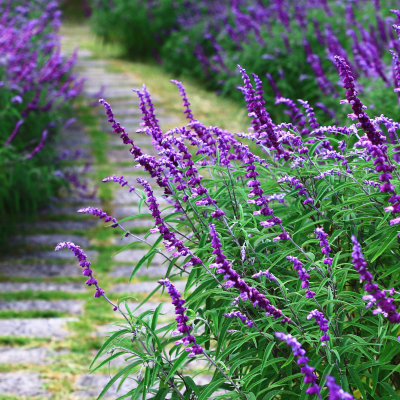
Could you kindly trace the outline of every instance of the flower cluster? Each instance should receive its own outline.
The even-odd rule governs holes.
[[[329,266],[332,265],[332,259],[329,255],[331,251],[331,247],[330,247],[328,242],[326,239],[329,235],[324,232],[323,228],[316,228],[314,232],[316,236],[316,238],[320,240],[320,246],[322,247],[321,252],[326,255],[326,257],[323,261],[323,263]]]
[[[306,390],[306,394],[316,394],[320,395],[321,388],[316,384],[317,378],[316,374],[314,372],[315,368],[308,365],[309,359],[306,355],[306,351],[302,348],[300,343],[298,342],[296,338],[289,334],[286,334],[282,332],[276,332],[275,335],[279,341],[283,341],[292,348],[293,355],[297,358],[297,364],[301,366],[300,369],[304,375],[304,383],[308,383],[312,385]]]
[[[178,316],[174,319],[177,321],[177,331],[174,332],[175,335],[184,334],[185,336],[181,339],[175,342],[176,345],[183,344],[186,346],[192,345],[185,350],[189,352],[189,358],[203,353],[203,348],[197,344],[194,336],[190,334],[192,327],[186,323],[189,319],[185,312],[188,309],[182,305],[187,301],[183,299],[182,300],[180,292],[176,288],[169,280],[168,278],[164,278],[166,279],[161,279],[157,282],[159,283],[167,288],[169,294],[172,300],[172,303],[175,307],[175,313]]]
[[[287,317],[278,309],[269,302],[262,293],[247,284],[231,266],[223,252],[222,248],[222,244],[220,240],[214,224],[209,224],[210,229],[211,243],[213,250],[212,254],[216,255],[215,262],[209,266],[216,269],[217,267],[216,274],[224,274],[224,279],[226,280],[225,287],[229,288],[234,287],[240,291],[240,297],[243,301],[250,300],[254,306],[265,310],[267,316],[273,316],[275,319],[282,318],[282,323],[290,323],[291,319]]]
[[[87,256],[80,247],[71,242],[61,242],[56,246],[55,251],[58,251],[65,248],[72,251],[74,255],[78,260],[81,267],[84,268],[82,274],[88,277],[88,279],[86,282],[87,285],[90,286],[94,285],[96,287],[96,291],[93,297],[100,297],[102,296],[106,298],[104,291],[98,286],[98,282],[93,276],[93,271],[90,267],[91,263],[87,260]]]
[[[380,189],[381,192],[394,192],[394,185],[389,182],[392,178],[391,172],[392,172],[394,168],[389,162],[387,154],[387,148],[384,144],[386,138],[381,132],[377,130],[375,126],[365,111],[366,107],[357,96],[357,90],[355,89],[354,80],[350,68],[343,58],[337,56],[335,58],[339,71],[339,75],[343,77],[343,86],[346,90],[346,100],[341,100],[341,104],[347,103],[351,104],[353,112],[347,116],[353,120],[358,119],[360,126],[367,135],[363,136],[357,146],[366,148],[374,159],[375,170],[380,173],[382,173],[378,180],[386,183],[381,184]]]
[[[106,223],[111,222],[115,223],[110,227],[115,228],[118,226],[117,220],[113,217],[106,214],[102,209],[91,207],[90,206],[85,208],[80,209],[76,212],[86,214],[91,214],[98,217],[101,219],[105,218],[104,219],[105,224]]]
[[[107,182],[112,181],[121,185],[121,187],[123,187],[127,185],[129,188],[129,193],[130,193],[135,190],[135,188],[134,186],[130,186],[127,180],[126,179],[125,181],[123,176],[118,177],[114,174],[112,177],[108,177],[103,179],[102,182]]]
[[[329,395],[328,400],[355,400],[355,398],[351,395],[343,390],[336,382],[334,377],[329,375],[328,375],[324,378],[326,378],[326,385],[328,389]]]
[[[318,325],[320,330],[324,332],[324,334],[322,335],[320,340],[324,343],[322,343],[323,347],[326,344],[323,342],[328,342],[330,339],[329,334],[328,336],[327,332],[329,328],[328,321],[324,316],[324,314],[316,309],[308,313],[307,318],[309,320],[313,318],[314,318]]]
[[[353,264],[357,271],[360,275],[360,279],[362,282],[366,282],[364,288],[370,295],[363,296],[363,300],[368,301],[366,308],[375,307],[372,314],[381,314],[389,320],[390,322],[395,324],[400,323],[400,313],[396,310],[396,306],[394,303],[394,299],[388,296],[394,294],[394,289],[386,290],[380,290],[379,285],[373,282],[373,276],[367,269],[367,264],[361,251],[361,247],[356,237],[352,235],[353,250],[352,255]]]
[[[306,196],[306,200],[302,203],[305,205],[314,203],[314,201],[310,196],[307,191],[307,190],[304,186],[300,181],[300,180],[295,177],[288,176],[284,176],[277,181],[279,183],[288,183],[289,185],[294,187],[294,189],[299,189],[298,194]]]
[[[292,263],[294,268],[298,274],[299,277],[302,282],[301,287],[306,290],[306,298],[312,298],[317,294],[309,289],[309,279],[310,277],[306,270],[303,266],[302,262],[296,257],[290,255],[285,258]]]
[[[223,314],[224,317],[229,318],[236,318],[240,319],[243,323],[247,324],[249,327],[253,327],[253,322],[247,319],[245,315],[244,315],[239,311],[231,311],[233,312]]]

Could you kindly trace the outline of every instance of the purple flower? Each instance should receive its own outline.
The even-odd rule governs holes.
[[[313,318],[314,318],[318,325],[319,325],[319,329],[324,332],[320,340],[323,342],[322,346],[326,345],[325,344],[324,342],[328,342],[330,339],[329,334],[328,336],[327,332],[329,328],[328,324],[328,320],[324,318],[324,314],[316,309],[308,313],[307,318],[309,320]]]
[[[353,396],[348,393],[343,391],[343,390],[336,382],[334,377],[329,375],[326,375],[326,385],[328,389],[329,395],[328,400],[356,400]]]
[[[297,259],[299,258],[290,255],[286,257],[291,263],[292,263],[295,270],[298,274],[299,277],[302,282],[301,287],[306,290],[306,298],[312,298],[317,294],[314,292],[310,291],[309,286],[309,279],[310,277],[306,270],[303,266],[302,262]]]
[[[306,355],[306,351],[302,348],[300,343],[298,342],[296,338],[289,334],[286,334],[282,332],[276,332],[275,335],[278,340],[283,341],[292,348],[293,355],[297,358],[297,364],[302,367],[299,368],[304,375],[304,383],[311,383],[311,385],[306,391],[307,394],[318,394],[320,397],[320,392],[321,388],[316,384],[317,378],[316,374],[314,372],[315,368],[308,365],[309,359]]]
[[[123,176],[119,177],[114,174],[112,177],[109,177],[102,179],[102,182],[106,182],[111,181],[115,182],[121,185],[121,187],[123,187],[127,185],[129,188],[129,192],[131,192],[135,190],[135,188],[134,187],[129,185],[127,180],[122,179],[124,178]]]
[[[83,268],[83,275],[88,277],[86,283],[88,286],[95,285],[96,291],[93,297],[100,297],[102,296],[108,301],[112,304],[105,295],[103,290],[98,286],[97,281],[92,275],[93,271],[90,267],[91,263],[87,260],[87,256],[80,247],[71,242],[61,242],[56,246],[55,251],[58,251],[62,249],[66,248],[74,252],[75,257],[79,260],[79,265]]]
[[[157,282],[159,283],[167,288],[169,294],[172,300],[172,303],[175,307],[175,314],[178,316],[174,319],[177,321],[177,331],[173,331],[173,335],[177,335],[181,334],[185,335],[183,338],[175,342],[175,345],[183,344],[186,346],[192,345],[185,350],[189,352],[189,358],[203,353],[203,348],[197,344],[194,336],[190,334],[192,327],[186,323],[189,319],[185,312],[188,309],[182,305],[187,301],[183,299],[182,300],[180,292],[176,288],[169,280],[168,278],[164,278],[166,279],[161,279]]]
[[[234,311],[232,312],[223,314],[224,317],[229,318],[239,318],[242,322],[246,324],[250,327],[253,327],[253,322],[249,320],[239,311]]]
[[[111,216],[108,216],[102,209],[91,207],[87,207],[85,208],[80,209],[76,212],[84,214],[91,214],[95,216],[97,216],[101,219],[105,218],[104,219],[105,224],[106,223],[111,222],[115,223],[110,227],[114,228],[118,227],[118,223],[116,219]]]
[[[364,259],[363,255],[361,251],[361,247],[354,235],[352,235],[353,249],[352,255],[353,259],[353,264],[360,276],[360,281],[365,282],[364,290],[370,294],[362,297],[363,299],[368,302],[366,308],[375,307],[372,314],[381,314],[385,317],[393,324],[400,323],[400,314],[396,309],[393,298],[389,297],[389,295],[393,295],[395,289],[385,290],[380,290],[379,285],[373,282],[373,275],[366,269],[367,264]]]
[[[273,306],[268,299],[256,289],[248,285],[231,266],[223,252],[222,245],[214,224],[209,224],[210,229],[211,243],[213,250],[212,254],[216,255],[215,262],[209,266],[216,269],[217,267],[216,274],[224,274],[224,279],[227,281],[225,285],[227,287],[234,287],[240,291],[240,296],[243,301],[250,300],[254,306],[265,310],[267,316],[273,316],[275,319],[282,318],[281,323],[290,323],[291,319],[285,316],[282,311]]]
[[[332,265],[332,258],[329,257],[329,253],[331,252],[331,249],[327,240],[326,239],[329,235],[324,232],[323,228],[316,228],[314,232],[316,236],[316,238],[320,240],[320,246],[322,247],[321,252],[326,255],[326,257],[323,262],[324,264],[328,265]]]

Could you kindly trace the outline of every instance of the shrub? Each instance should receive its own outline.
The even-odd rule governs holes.
[[[320,126],[308,101],[301,101],[308,118],[294,124],[274,124],[265,107],[261,82],[255,74],[253,84],[245,70],[239,67],[244,83],[243,91],[253,130],[248,134],[234,134],[212,126],[206,127],[194,118],[185,90],[180,82],[173,81],[179,87],[189,124],[163,133],[157,121],[150,95],[145,88],[137,90],[144,121],[138,132],[151,136],[159,158],[145,155],[116,120],[109,104],[101,100],[113,129],[128,147],[134,161],[156,180],[171,204],[161,211],[150,185],[145,179],[137,179],[138,187],[115,175],[102,180],[116,182],[140,198],[139,213],[118,221],[98,208],[88,207],[78,211],[97,216],[126,235],[141,240],[124,228],[124,220],[152,216],[156,225],[147,234],[158,234],[159,238],[134,268],[132,277],[159,253],[164,257],[169,270],[153,294],[161,288],[169,294],[175,307],[176,321],[161,327],[156,325],[163,305],[139,315],[128,308],[124,298],[115,303],[108,298],[94,277],[91,265],[82,249],[70,242],[60,243],[55,250],[66,248],[74,252],[88,279],[86,284],[95,286],[95,297],[103,297],[124,317],[115,323],[118,328],[106,341],[96,357],[109,354],[94,370],[118,357],[127,358],[127,366],[115,375],[100,396],[120,377],[135,379],[139,385],[127,394],[133,398],[154,395],[154,399],[164,398],[167,394],[180,399],[215,397],[265,399],[302,399],[310,395],[320,399],[397,398],[400,390],[399,360],[400,348],[398,300],[399,261],[400,183],[393,145],[387,145],[381,128],[396,136],[399,124],[384,116],[370,118],[358,96],[350,68],[343,58],[335,57],[347,96],[342,102],[354,124],[340,127]],[[207,361],[213,377],[208,385],[196,385],[186,371],[195,357]],[[183,294],[173,285],[176,277],[184,277],[188,280]],[[254,153],[253,147],[263,150],[264,159]],[[310,131],[306,136],[299,135],[306,126]],[[141,368],[136,380],[132,375]],[[146,204],[149,211],[141,211]]]
[[[143,2],[139,0],[128,1],[122,0],[94,0],[92,7],[93,11],[92,18],[92,26],[96,34],[103,38],[107,42],[111,42],[115,41],[123,43],[126,53],[137,58],[142,58],[157,57],[164,40],[177,25],[176,7],[178,7],[179,2],[175,2],[171,0],[160,0]]]
[[[366,104],[376,109],[376,115],[393,111],[393,80],[390,62],[391,56],[388,50],[393,49],[399,52],[400,47],[391,30],[391,25],[396,21],[389,9],[397,4],[390,0],[379,5],[379,0],[362,0],[354,2],[340,2],[321,0],[287,1],[277,0],[265,1],[242,0],[236,1],[176,1],[176,8],[158,12],[166,3],[162,1],[149,2],[121,0],[100,3],[94,10],[93,25],[96,33],[105,38],[112,38],[121,42],[131,55],[142,56],[145,52],[159,54],[166,69],[176,77],[181,75],[199,79],[210,89],[240,100],[241,94],[237,89],[238,78],[235,64],[245,65],[269,85],[269,78],[276,81],[277,90],[267,90],[265,98],[274,120],[282,122],[283,106],[273,107],[277,97],[296,99],[307,98],[309,102],[317,103],[316,111],[321,121],[332,123],[335,111],[340,122],[346,117],[337,105],[338,88],[333,56],[338,54],[350,62],[357,79]],[[383,89],[382,80],[387,87]]]
[[[76,53],[68,60],[64,60],[60,53],[59,37],[57,31],[60,25],[60,13],[57,2],[27,1],[0,2],[1,11],[0,28],[1,35],[0,48],[1,53],[0,72],[0,111],[2,123],[0,129],[1,150],[0,165],[0,229],[5,237],[11,223],[31,215],[40,207],[49,203],[49,198],[57,193],[57,188],[63,183],[55,174],[57,160],[51,144],[57,131],[62,127],[70,113],[70,103],[81,91],[83,81],[76,79],[71,70],[76,58]]]

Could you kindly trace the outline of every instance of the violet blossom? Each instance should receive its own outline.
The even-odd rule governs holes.
[[[55,251],[58,251],[62,249],[66,248],[72,251],[78,260],[81,267],[84,268],[82,274],[88,277],[86,283],[89,287],[93,285],[96,287],[96,291],[94,297],[98,298],[102,296],[111,304],[114,306],[114,312],[118,308],[107,298],[102,289],[98,286],[98,282],[93,276],[93,271],[90,267],[91,263],[87,260],[87,256],[80,247],[71,242],[61,242],[56,246]]]
[[[171,298],[172,299],[172,303],[175,307],[175,313],[178,316],[174,319],[177,321],[177,331],[173,331],[173,335],[177,335],[181,334],[185,335],[183,338],[175,342],[175,345],[185,344],[183,345],[187,346],[192,345],[186,349],[186,351],[189,352],[189,357],[193,357],[203,353],[203,348],[197,344],[194,336],[189,333],[193,329],[190,325],[186,324],[189,319],[185,312],[188,309],[182,305],[187,301],[182,299],[179,290],[170,282],[168,278],[160,279],[160,280],[157,282],[166,287]]]
[[[297,363],[300,367],[300,371],[304,374],[304,383],[308,383],[312,385],[306,389],[306,393],[311,395],[312,394],[317,394],[319,399],[322,400],[320,393],[321,389],[316,383],[317,379],[317,375],[315,373],[315,368],[308,365],[310,359],[306,356],[306,352],[301,346],[297,339],[290,334],[286,334],[282,332],[276,332],[275,335],[277,339],[284,342],[292,348],[292,352],[295,357],[297,357]]]
[[[326,255],[326,257],[323,261],[323,263],[331,267],[333,259],[330,257],[329,256],[331,249],[327,240],[326,239],[328,236],[328,234],[324,232],[324,228],[316,228],[314,231],[316,238],[320,240],[320,246],[322,247],[321,252]]]
[[[310,277],[306,270],[303,266],[302,262],[296,257],[290,255],[285,258],[292,263],[295,270],[298,274],[299,277],[302,282],[301,287],[306,290],[306,298],[312,298],[317,294],[309,289],[310,282],[309,284],[309,279]]]
[[[373,282],[373,276],[367,269],[367,264],[364,259],[363,255],[361,251],[361,247],[354,235],[352,235],[353,250],[352,255],[352,259],[354,267],[360,275],[361,282],[366,282],[363,290],[368,291],[369,295],[363,296],[363,300],[368,301],[366,308],[375,307],[372,314],[381,314],[394,324],[400,323],[400,313],[396,310],[396,306],[392,297],[388,297],[394,294],[394,289],[386,290],[380,290],[379,285]]]
[[[253,322],[249,320],[239,311],[231,311],[233,312],[223,314],[224,317],[229,318],[239,318],[243,323],[247,324],[250,328],[253,327]]]
[[[329,334],[328,336],[327,332],[329,328],[328,324],[328,320],[324,318],[324,314],[316,309],[308,313],[307,318],[309,320],[313,318],[314,318],[318,325],[320,330],[325,333],[321,336],[322,347],[323,346],[325,346],[325,342],[328,342],[330,339]]]
[[[355,398],[351,395],[343,390],[336,382],[334,377],[329,375],[326,375],[326,385],[328,389],[329,395],[328,400],[355,400]]]
[[[272,316],[276,319],[281,318],[281,323],[290,323],[291,319],[285,316],[281,311],[271,304],[269,300],[265,298],[265,296],[256,289],[248,285],[231,266],[223,252],[222,245],[215,227],[215,225],[210,223],[209,225],[210,229],[211,243],[212,248],[214,249],[212,253],[216,256],[214,263],[209,266],[212,268],[217,268],[216,273],[219,274],[224,274],[224,279],[226,280],[225,287],[234,287],[240,291],[240,297],[243,301],[250,300],[253,306],[265,310],[267,316]]]

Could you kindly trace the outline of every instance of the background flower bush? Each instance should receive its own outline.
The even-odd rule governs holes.
[[[369,0],[345,1],[310,0],[297,1],[275,0],[252,1],[248,0],[230,1],[180,1],[158,0],[150,2],[119,0],[95,0],[93,4],[92,27],[98,35],[107,41],[119,41],[130,55],[136,57],[153,56],[176,76],[181,75],[201,80],[208,88],[240,100],[236,64],[240,63],[259,76],[266,88],[265,98],[275,122],[285,121],[286,106],[272,107],[278,97],[294,99],[305,98],[315,105],[315,110],[321,121],[332,123],[338,119],[342,124],[346,115],[336,102],[340,92],[334,62],[334,55],[345,57],[352,67],[365,103],[375,107],[375,114],[393,112],[393,87],[397,87],[389,49],[399,50],[399,45],[391,26],[397,17],[389,10],[396,7],[396,3],[390,0],[383,2]]]
[[[83,80],[77,80],[71,71],[76,59],[76,53],[68,60],[64,59],[60,52],[60,40],[57,32],[61,22],[61,14],[56,1],[45,2],[37,0],[28,2],[22,1],[0,2],[1,17],[0,22],[1,37],[0,42],[1,55],[0,60],[0,111],[2,123],[0,129],[1,150],[0,165],[0,229],[4,239],[12,224],[34,214],[40,206],[48,205],[50,198],[56,194],[59,187],[66,182],[54,172],[60,163],[55,154],[53,146],[56,134],[71,115],[70,102],[81,92]]]
[[[159,238],[134,268],[132,275],[149,265],[156,254],[161,254],[170,268],[159,286],[148,298],[161,288],[167,291],[175,308],[176,322],[161,327],[156,324],[163,307],[136,315],[122,298],[116,302],[108,298],[95,278],[95,269],[79,246],[68,242],[60,243],[55,250],[66,248],[73,251],[88,278],[85,284],[95,287],[95,297],[103,297],[124,317],[114,323],[118,328],[105,342],[94,361],[94,371],[115,357],[125,357],[129,364],[113,377],[100,396],[119,378],[137,380],[138,387],[122,397],[152,394],[157,399],[166,397],[206,399],[213,395],[223,398],[302,399],[307,397],[337,399],[390,399],[399,397],[400,314],[398,307],[400,197],[395,145],[387,144],[387,135],[397,137],[398,123],[384,116],[373,118],[360,99],[351,68],[343,58],[336,56],[335,63],[343,86],[342,105],[352,122],[344,126],[333,127],[320,125],[308,101],[299,101],[305,115],[295,123],[275,123],[266,109],[261,79],[254,74],[251,79],[243,68],[239,66],[247,109],[251,122],[250,133],[231,133],[197,121],[183,86],[176,80],[189,124],[164,133],[158,123],[148,89],[136,90],[144,120],[138,132],[152,137],[158,157],[146,155],[115,118],[110,104],[100,99],[114,133],[120,136],[136,167],[141,168],[157,181],[171,205],[161,211],[153,189],[145,178],[130,183],[121,176],[104,177],[105,184],[116,183],[141,199],[138,214],[118,220],[97,208],[89,207],[78,210],[104,220],[112,228],[121,229],[126,236],[136,237],[124,228],[124,221],[152,215],[155,225],[148,233],[159,234]],[[196,359],[205,359],[214,375],[210,385],[197,386],[191,376],[184,375],[184,366]],[[174,285],[174,277],[187,277],[186,290],[181,294]],[[107,353],[109,358],[97,363],[98,357]]]

